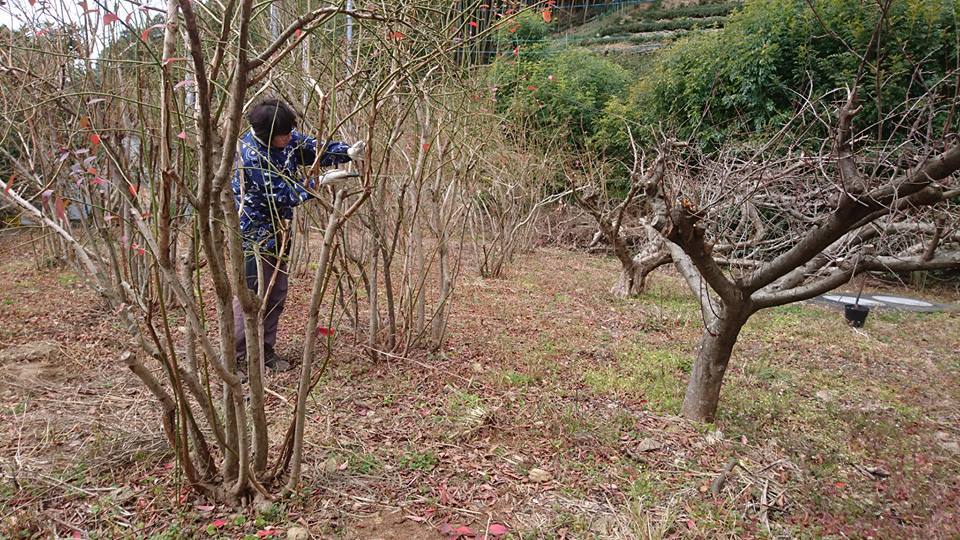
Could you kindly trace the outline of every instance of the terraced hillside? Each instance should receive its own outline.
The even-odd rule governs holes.
[[[730,13],[741,5],[742,1],[730,0],[704,0],[700,2],[683,2],[663,0],[645,2],[623,2],[620,6],[614,5],[610,11],[581,26],[573,28],[559,39],[589,47],[599,52],[618,54],[644,52],[658,48],[669,42],[692,32],[709,31],[722,27]]]

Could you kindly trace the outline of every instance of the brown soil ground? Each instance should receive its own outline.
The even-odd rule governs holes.
[[[18,242],[5,237],[0,275],[0,354],[22,344],[53,343],[53,351],[29,360],[0,362],[0,536],[134,538],[284,536],[290,527],[304,527],[316,538],[450,538],[469,531],[481,539],[494,523],[507,527],[511,538],[812,537],[943,538],[960,536],[960,314],[875,313],[862,331],[846,327],[839,312],[813,305],[794,305],[762,312],[749,321],[731,362],[716,426],[694,425],[676,416],[701,325],[692,297],[671,272],[658,272],[641,298],[620,301],[607,292],[618,271],[615,260],[555,249],[543,249],[518,259],[505,279],[483,280],[466,268],[457,289],[448,347],[441,353],[372,361],[353,346],[349,334],[337,335],[335,363],[310,400],[304,490],[292,499],[258,511],[210,505],[183,487],[161,433],[154,401],[117,359],[133,343],[79,276],[60,268],[37,269]],[[294,281],[278,347],[285,357],[298,358],[309,283]],[[271,376],[269,388],[289,399],[297,376],[295,371]],[[957,294],[946,290],[912,291],[886,286],[881,289],[955,303]],[[709,487],[731,459],[737,462],[718,496]],[[270,397],[271,418],[281,419],[291,411],[287,401]],[[532,469],[546,470],[546,479],[531,480]]]

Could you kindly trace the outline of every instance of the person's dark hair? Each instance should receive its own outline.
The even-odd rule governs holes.
[[[273,136],[290,134],[296,125],[296,113],[285,103],[278,99],[267,99],[258,103],[248,112],[247,117],[256,136],[263,142],[269,145]]]

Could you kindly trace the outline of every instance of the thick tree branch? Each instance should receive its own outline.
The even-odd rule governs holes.
[[[767,308],[810,299],[830,291],[842,285],[858,274],[868,271],[908,272],[912,271],[953,269],[960,268],[960,252],[953,252],[941,254],[928,260],[922,255],[911,257],[901,257],[887,256],[866,258],[857,264],[836,270],[827,276],[818,280],[802,286],[774,293],[755,293],[752,298],[757,309]]]
[[[741,285],[747,292],[751,293],[771,283],[796,268],[805,264],[849,231],[852,225],[872,215],[878,217],[886,213],[902,199],[919,193],[933,183],[943,179],[960,169],[960,143],[951,147],[946,151],[926,161],[907,174],[857,200],[847,199],[842,200],[837,208],[825,221],[824,225],[814,229],[800,239],[795,246],[759,269],[742,281]]]
[[[700,306],[702,318],[707,329],[713,330],[720,321],[723,310],[723,305],[712,297],[710,288],[689,256],[680,246],[666,239],[665,244],[671,256],[675,266],[686,282],[689,288],[697,297]]]
[[[700,218],[697,211],[688,200],[683,199],[671,209],[670,214],[669,226],[662,230],[664,237],[682,248],[710,286],[728,304],[741,303],[743,295],[733,282],[729,280],[714,258],[712,246],[705,239],[705,227],[698,222]]]
[[[217,80],[224,59],[232,24],[233,19],[236,9],[237,0],[228,0],[224,7],[223,14],[221,18],[221,27],[210,70],[210,80]]]
[[[834,139],[834,151],[836,155],[841,175],[841,184],[846,196],[861,194],[864,189],[864,184],[853,156],[851,140],[852,136],[852,122],[854,117],[863,107],[857,105],[858,93],[856,88],[848,91],[848,98],[845,104],[840,108],[838,125]]]

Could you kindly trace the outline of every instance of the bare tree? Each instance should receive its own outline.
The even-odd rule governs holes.
[[[574,186],[572,198],[576,205],[593,218],[598,228],[589,247],[605,241],[621,264],[621,274],[611,289],[612,294],[618,297],[629,297],[641,294],[644,290],[647,276],[659,267],[673,262],[673,258],[664,241],[657,232],[641,224],[628,231],[626,226],[635,224],[642,200],[642,186],[662,176],[665,156],[661,154],[651,165],[644,178],[639,177],[644,166],[641,152],[628,127],[634,160],[628,174],[629,189],[622,199],[616,199],[610,195],[608,183],[610,165],[593,155],[581,152],[571,166],[567,167],[566,177]],[[640,249],[635,251],[634,245],[639,245]]]
[[[388,157],[405,125],[392,111],[426,106],[455,74],[457,52],[480,34],[465,34],[450,26],[462,13],[416,2],[397,2],[386,12],[330,5],[314,6],[312,1],[273,3],[274,10],[259,10],[252,0],[205,3],[169,0],[163,10],[122,4],[116,13],[102,3],[77,14],[66,2],[22,8],[23,30],[9,31],[0,67],[10,80],[2,88],[4,153],[17,181],[0,183],[1,195],[54,233],[133,336],[136,344],[119,359],[145,384],[160,405],[163,429],[190,486],[212,498],[233,502],[270,499],[296,490],[301,478],[307,398],[332,356],[333,333],[317,331],[334,320],[335,301],[347,283],[337,266],[350,247],[348,225],[367,212],[367,200],[384,201]],[[304,213],[308,243],[311,228],[320,232],[298,385],[292,397],[296,408],[280,441],[271,442],[264,404],[267,380],[262,369],[262,314],[267,283],[254,292],[246,288],[238,215],[231,189],[245,106],[267,92],[304,104],[303,127],[326,141],[343,132],[367,142],[367,155],[354,183],[309,185],[318,207]],[[457,222],[444,173],[469,171],[469,157],[449,149],[469,142],[438,130],[430,134],[447,147],[421,177],[430,204],[424,213],[440,237],[441,306],[450,298],[452,284],[446,223]],[[250,380],[244,384],[236,366],[232,301],[238,297],[243,310]],[[348,15],[359,46],[342,48],[335,34]],[[80,222],[72,222],[65,211],[71,203],[82,209]],[[383,253],[382,235],[369,241],[374,253]],[[362,268],[369,283],[376,284],[375,266]],[[429,334],[441,341],[443,323]],[[209,305],[215,308],[215,320],[208,320]]]
[[[536,229],[542,209],[569,194],[569,190],[559,193],[549,193],[549,179],[557,173],[559,167],[551,162],[551,148],[540,148],[488,135],[480,157],[481,174],[466,195],[471,198],[469,222],[470,237],[481,276],[487,278],[500,278],[518,254],[530,251],[534,247]]]
[[[858,89],[850,89],[840,105],[827,147],[821,152],[768,145],[758,150],[730,149],[707,156],[690,146],[667,142],[659,150],[667,157],[664,173],[648,179],[644,187],[646,222],[667,241],[678,268],[700,302],[704,329],[683,404],[683,415],[695,420],[714,421],[723,378],[742,327],[759,310],[809,299],[838,287],[856,275],[868,271],[902,272],[960,267],[957,198],[960,194],[957,176],[960,165],[960,144],[951,126],[940,123],[940,113],[950,107],[950,95],[934,84],[919,98],[907,100],[903,111],[885,117],[887,140],[877,141],[868,136],[878,130],[873,124],[854,129],[858,105]]]

